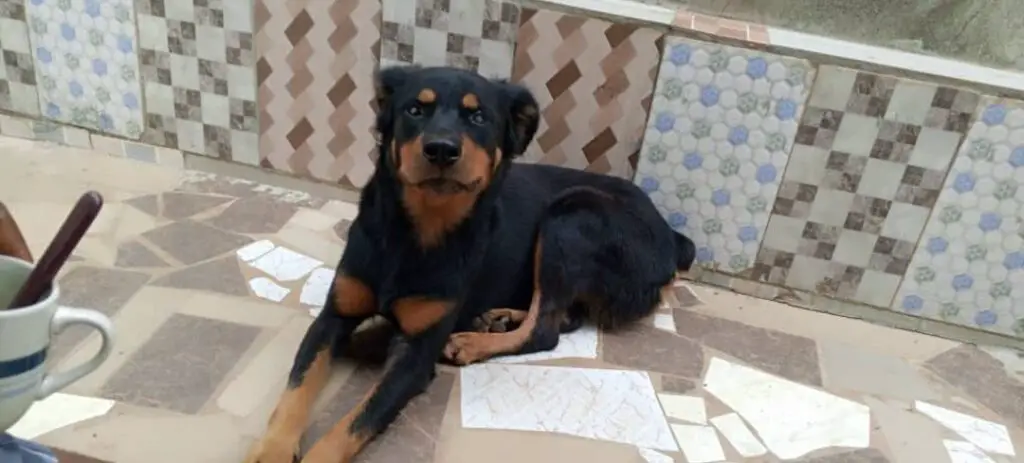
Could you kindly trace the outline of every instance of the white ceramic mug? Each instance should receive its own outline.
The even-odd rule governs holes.
[[[18,421],[36,400],[40,400],[66,387],[99,367],[109,356],[113,342],[113,328],[110,319],[99,312],[58,306],[59,289],[56,283],[36,304],[13,309],[0,309],[0,432],[5,431]],[[88,361],[62,372],[47,373],[47,354],[53,339],[70,325],[84,325],[96,329],[102,337],[102,343],[98,353]],[[32,264],[0,254],[0,308],[6,308],[32,269]]]

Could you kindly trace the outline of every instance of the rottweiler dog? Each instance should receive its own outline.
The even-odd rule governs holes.
[[[560,332],[570,331],[589,319],[602,328],[614,328],[652,314],[678,271],[688,270],[695,256],[694,243],[669,227],[644,193],[627,180],[553,166],[512,163],[513,159],[523,154],[538,128],[539,108],[532,94],[523,87],[449,67],[391,67],[376,74],[380,153],[375,173],[362,192],[359,208],[325,305],[301,341],[283,394],[270,418],[267,431],[244,460],[249,463],[288,463],[299,459],[298,448],[314,402],[328,376],[332,363],[364,320],[380,315],[397,328],[381,380],[368,394],[300,459],[307,463],[348,463],[396,418],[405,405],[431,383],[439,358],[462,366],[497,356],[550,350],[557,346]]]

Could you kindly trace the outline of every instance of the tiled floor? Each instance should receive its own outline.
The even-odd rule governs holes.
[[[755,279],[881,307],[889,306],[906,272],[916,245],[939,195],[948,168],[978,106],[979,94],[964,90],[831,66],[821,67],[795,139],[753,273]]]
[[[1011,462],[1024,450],[1024,357],[1013,351],[967,345],[794,308],[685,283],[677,289],[678,306],[663,309],[650,320],[620,333],[599,333],[585,329],[564,337],[557,351],[534,358],[510,358],[461,369],[441,367],[436,381],[358,461],[467,463],[483,461],[702,462]],[[106,195],[107,205],[61,278],[65,304],[100,309],[113,318],[119,331],[116,352],[99,370],[39,405],[13,432],[69,452],[68,462],[162,463],[239,461],[247,446],[261,432],[300,339],[322,294],[355,212],[354,204],[318,199],[302,193],[31,142],[0,138],[7,168],[0,172],[0,195],[11,206],[35,251],[42,249],[78,194],[91,187]],[[356,340],[355,359],[339,364],[317,408],[307,442],[324,433],[376,379],[382,331],[370,329]],[[78,362],[95,348],[97,339],[74,332],[63,335],[53,355],[61,368]]]

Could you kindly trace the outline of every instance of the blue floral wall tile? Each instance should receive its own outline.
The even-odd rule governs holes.
[[[908,273],[893,302],[892,309],[953,323],[1024,338],[1024,102],[985,98],[979,109],[980,115],[974,123],[959,151],[909,266]]]
[[[814,74],[811,64],[804,60],[677,37],[667,37],[635,181],[648,194],[672,226],[692,238],[698,244],[698,262],[733,274],[748,269],[753,263],[766,227]]]
[[[35,60],[42,116],[53,120],[130,138],[138,138],[142,133],[143,118],[134,7],[132,0],[27,0],[26,4],[32,50]]]

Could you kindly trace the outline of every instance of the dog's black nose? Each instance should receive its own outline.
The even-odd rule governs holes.
[[[461,148],[457,141],[443,138],[431,140],[426,142],[423,147],[423,153],[425,157],[430,163],[440,167],[446,167],[455,163],[461,155]]]

